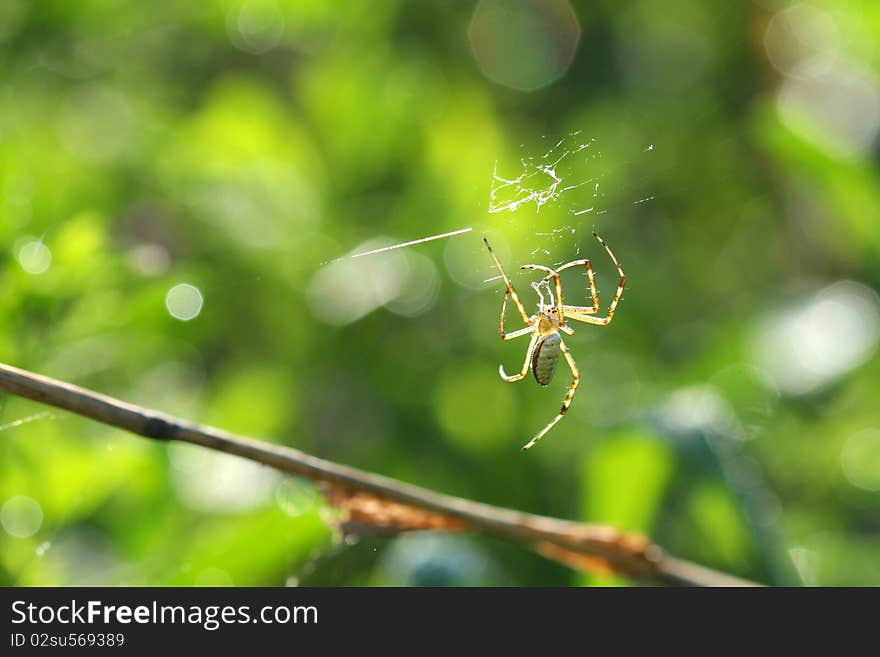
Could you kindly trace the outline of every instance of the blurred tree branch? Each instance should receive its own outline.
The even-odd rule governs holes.
[[[511,510],[436,492],[382,476],[314,457],[295,449],[242,437],[211,427],[194,424],[156,411],[131,404],[70,384],[0,363],[0,390],[62,409],[155,440],[174,440],[198,445],[258,462],[290,474],[308,478],[321,484],[330,503],[343,509],[348,514],[343,527],[350,531],[392,532],[425,529],[454,531],[479,530],[517,542],[550,558],[578,569],[611,572],[635,578],[692,586],[746,586],[754,583],[667,555],[647,538],[622,532],[610,526],[585,524]]]

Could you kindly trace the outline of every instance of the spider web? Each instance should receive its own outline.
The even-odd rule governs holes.
[[[593,178],[565,186],[564,167],[569,156],[580,153],[593,146],[595,139],[568,148],[564,137],[539,158],[525,157],[520,159],[521,169],[520,174],[512,178],[506,178],[499,175],[497,160],[494,165],[488,212],[492,214],[515,211],[524,205],[534,203],[537,213],[546,204],[558,201],[566,192],[593,183]],[[594,197],[598,197],[600,184],[596,180],[594,188]],[[594,148],[589,158],[597,158],[597,152]]]
[[[529,239],[517,241],[529,244],[529,250],[509,255],[516,261],[536,260],[549,265],[558,265],[580,256],[582,239],[593,245],[592,230],[607,232],[603,216],[621,205],[642,205],[655,197],[649,196],[632,201],[632,196],[616,178],[624,171],[630,172],[632,162],[620,157],[606,158],[596,138],[584,139],[580,130],[561,137],[542,137],[539,144],[529,147],[522,145],[518,165],[509,174],[497,159],[492,170],[486,210],[489,219],[456,230],[403,240],[388,240],[382,245],[362,245],[346,255],[321,264],[325,267],[340,266],[347,261],[377,261],[394,253],[401,254],[425,243],[439,240],[448,241],[444,256],[447,271],[458,284],[475,289],[500,277],[494,273],[488,279],[483,246],[478,241],[455,239],[474,231],[498,238],[502,252],[506,250],[506,241],[516,233],[527,234]],[[342,318],[342,323],[356,320],[365,313]],[[654,151],[653,144],[640,148],[642,154]],[[364,270],[356,278],[371,279],[370,272]],[[350,302],[339,304],[347,311],[354,307]],[[608,218],[618,220],[620,213],[614,212]],[[325,292],[320,298],[338,298]],[[372,303],[368,312],[382,304]]]
[[[556,245],[565,238],[569,241],[560,257],[569,259],[580,254],[579,229],[588,226],[592,232],[596,218],[609,212],[609,205],[605,190],[608,173],[614,169],[605,159],[595,138],[583,140],[580,130],[551,141],[545,136],[540,137],[545,144],[533,149],[539,155],[525,154],[519,158],[519,165],[514,175],[500,173],[498,160],[494,162],[487,210],[488,215],[506,215],[509,224],[517,223],[525,214],[519,211],[529,206],[534,207],[535,213],[525,228],[533,233],[535,246],[528,256],[551,256]],[[475,226],[465,226],[459,229],[398,242],[348,254],[321,264],[327,266],[344,260],[380,255],[437,240],[445,240],[474,231]],[[639,205],[654,200],[654,195],[635,200],[631,205]],[[651,144],[641,149],[642,153],[652,152],[655,147]],[[495,228],[498,221],[491,221],[491,227]],[[628,163],[618,161],[618,166]]]
[[[498,161],[494,164],[487,213],[491,215],[506,215],[508,226],[517,231],[527,231],[532,234],[534,247],[528,257],[560,258],[554,265],[580,255],[579,237],[584,228],[588,235],[594,230],[604,230],[599,224],[618,202],[621,195],[619,185],[611,182],[616,194],[605,194],[615,173],[627,162],[619,160],[614,163],[604,156],[597,138],[584,139],[580,130],[533,149],[539,155],[522,155],[514,174],[502,173]],[[653,200],[653,195],[622,203],[637,206]],[[650,153],[655,149],[653,144],[641,147],[641,153]],[[493,228],[498,226],[499,221],[493,221]]]

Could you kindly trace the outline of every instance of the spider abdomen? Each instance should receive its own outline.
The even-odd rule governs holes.
[[[545,386],[550,383],[554,375],[558,362],[560,353],[561,337],[556,332],[539,341],[535,348],[532,359],[532,368],[535,378],[540,385]]]

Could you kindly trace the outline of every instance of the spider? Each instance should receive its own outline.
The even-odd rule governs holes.
[[[547,272],[545,278],[531,284],[539,298],[537,315],[528,316],[523,305],[488,240],[484,235],[484,241],[507,287],[502,306],[499,329],[502,340],[509,340],[531,334],[522,370],[516,375],[507,375],[502,365],[498,366],[502,380],[511,383],[526,378],[530,365],[538,384],[547,386],[553,378],[561,351],[573,373],[573,379],[558,415],[522,447],[523,451],[530,449],[553,427],[563,418],[568,410],[580,381],[580,377],[575,361],[561,337],[560,332],[570,335],[575,331],[566,324],[566,319],[602,326],[610,325],[625,287],[626,278],[618,261],[611,250],[601,237],[592,233],[605,250],[615,265],[620,276],[619,285],[605,317],[592,316],[599,312],[599,300],[590,259],[575,260],[555,269],[538,264],[525,264],[520,267],[524,270],[535,270]],[[560,272],[581,265],[586,267],[592,306],[564,305],[563,300]],[[512,298],[526,327],[509,333],[505,333],[505,315],[507,308],[508,297]],[[544,289],[549,297],[549,303],[545,302]],[[554,281],[555,297],[550,281]]]

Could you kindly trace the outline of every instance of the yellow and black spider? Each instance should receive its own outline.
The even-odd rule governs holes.
[[[545,278],[531,284],[539,298],[537,314],[529,316],[499,261],[487,238],[483,239],[506,285],[499,326],[501,338],[507,340],[531,334],[522,371],[509,377],[500,365],[499,372],[505,382],[517,382],[527,375],[530,365],[536,380],[543,386],[549,385],[555,372],[560,352],[564,355],[573,375],[573,379],[558,415],[521,448],[527,451],[564,417],[571,403],[579,383],[580,377],[575,361],[559,333],[573,334],[574,330],[566,324],[566,318],[603,327],[610,324],[625,287],[626,278],[618,261],[603,239],[594,232],[594,236],[604,248],[615,265],[620,276],[619,285],[605,317],[592,316],[599,312],[599,300],[592,268],[589,259],[575,260],[555,269],[541,265],[533,264],[522,265],[520,269],[537,270],[547,272]],[[560,272],[579,265],[585,265],[592,302],[591,306],[564,305]],[[505,333],[504,322],[508,298],[512,298],[527,327],[509,333]],[[542,288],[546,289],[550,300],[546,304]],[[555,284],[555,297],[550,285],[551,278]]]

